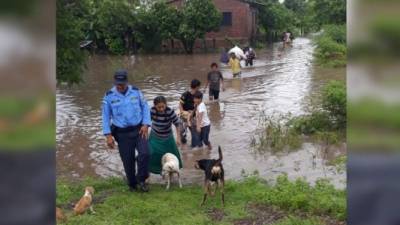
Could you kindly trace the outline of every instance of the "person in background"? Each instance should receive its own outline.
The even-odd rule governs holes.
[[[105,94],[102,105],[102,117],[103,133],[106,137],[106,143],[109,148],[114,149],[115,147],[114,138],[118,144],[119,152],[127,178],[130,191],[137,191],[137,182],[139,182],[139,187],[142,192],[148,192],[148,187],[145,182],[149,175],[149,160],[150,156],[148,148],[148,128],[151,124],[149,107],[145,98],[141,91],[137,88],[128,84],[128,72],[122,69],[115,72],[114,77],[114,87]],[[138,152],[138,172],[136,177],[135,154],[135,148]]]
[[[239,77],[241,73],[241,68],[239,59],[236,57],[235,53],[231,53],[230,56],[229,65],[231,68],[232,73],[233,77],[234,78]]]
[[[187,127],[190,130],[192,139],[191,141],[191,145],[193,148],[196,142],[197,142],[197,138],[194,126],[188,126],[192,124],[192,123],[190,115],[192,114],[195,109],[194,102],[194,93],[195,93],[200,90],[201,83],[198,79],[193,79],[191,82],[190,86],[191,86],[189,91],[184,92],[181,96],[179,105],[180,113],[181,120],[182,120],[180,132],[181,132],[181,141],[184,145],[187,141]]]
[[[197,147],[202,148],[204,143],[208,148],[210,150],[212,149],[211,142],[210,144],[209,138],[211,123],[208,114],[206,106],[202,100],[203,100],[203,94],[199,91],[197,91],[194,95],[194,100],[196,108],[195,120],[196,122],[196,130],[199,135],[199,140],[197,144]]]
[[[252,49],[254,48],[248,47],[247,47],[245,52],[246,58],[245,65],[247,66],[251,65],[249,66],[253,66],[253,60],[255,59],[256,55],[254,50]]]
[[[285,31],[287,32],[284,32],[283,37],[283,45],[284,47],[289,46],[291,46],[291,33],[289,31]]]
[[[177,145],[180,145],[180,122],[181,124],[179,117],[175,114],[174,110],[167,106],[167,102],[165,96],[158,96],[153,100],[154,106],[150,109],[151,115],[152,123],[149,141],[150,153],[151,155],[150,160],[150,164],[149,168],[151,173],[157,174],[161,174],[162,169],[161,160],[162,156],[166,153],[171,153],[175,155],[179,160],[180,168],[182,168],[182,163],[180,154]],[[176,128],[176,134],[177,138],[175,142],[172,130],[172,123]]]
[[[213,62],[211,65],[211,71],[208,73],[206,86],[205,87],[205,91],[209,86],[209,99],[212,100],[218,100],[219,98],[220,89],[222,88],[222,91],[224,91],[224,85],[222,73],[218,70],[218,66],[217,63]]]
[[[222,48],[220,59],[220,62],[226,64],[228,64],[229,60],[229,56],[225,48]]]

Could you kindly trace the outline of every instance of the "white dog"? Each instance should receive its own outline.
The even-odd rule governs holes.
[[[171,178],[175,172],[178,175],[179,187],[182,188],[181,177],[180,179],[179,161],[178,159],[175,155],[170,153],[165,153],[161,159],[162,169],[161,176],[162,174],[163,179],[167,178],[167,183],[166,190],[169,190]]]

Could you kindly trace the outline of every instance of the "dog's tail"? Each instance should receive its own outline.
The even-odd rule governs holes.
[[[219,154],[218,163],[221,163],[223,158],[222,151],[221,147],[219,145],[218,148],[218,152]]]

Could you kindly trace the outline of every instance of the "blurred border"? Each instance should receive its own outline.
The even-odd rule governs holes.
[[[348,46],[349,58],[347,78],[348,90],[348,124],[347,135],[349,155],[348,166],[348,224],[361,225],[395,225],[400,224],[400,164],[400,79],[399,73],[400,41],[400,1],[386,0],[349,0],[348,5]]]
[[[14,225],[25,224],[55,224],[55,71],[55,0],[31,0],[27,1],[15,0],[13,1],[1,1],[0,6],[0,74],[1,78],[0,87],[0,178],[1,182],[0,189],[0,224]]]

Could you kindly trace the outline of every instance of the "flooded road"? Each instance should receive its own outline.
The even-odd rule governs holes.
[[[240,179],[244,173],[258,172],[261,177],[272,179],[283,173],[287,173],[290,178],[305,177],[310,183],[319,178],[328,178],[338,187],[345,187],[345,172],[340,172],[334,167],[328,165],[329,158],[343,153],[345,147],[332,149],[328,154],[322,154],[320,146],[305,142],[300,149],[289,153],[271,154],[260,156],[253,153],[250,146],[251,139],[254,135],[262,110],[266,115],[290,113],[294,115],[304,114],[309,104],[309,98],[319,92],[321,87],[330,79],[345,79],[345,69],[326,69],[316,68],[312,63],[313,46],[308,38],[299,38],[294,41],[294,47],[283,51],[278,45],[257,52],[257,59],[253,68],[243,68],[242,79],[233,79],[225,65],[221,67],[225,82],[226,91],[221,93],[219,102],[206,102],[211,122],[210,140],[214,147],[221,145],[224,156],[224,164],[227,179]],[[131,57],[92,56],[89,61],[88,70],[85,75],[85,83],[78,87],[71,88],[59,87],[57,93],[57,176],[69,179],[80,178],[86,176],[119,176],[123,174],[123,168],[117,150],[111,151],[107,149],[101,127],[101,101],[104,94],[112,85],[114,71],[118,68],[123,67],[128,69],[130,82],[141,89],[151,106],[153,98],[159,95],[166,96],[170,106],[177,109],[180,95],[189,88],[190,81],[197,77],[204,85],[211,62],[219,61],[219,54],[196,54],[194,55],[143,55]],[[184,164],[183,175],[184,183],[201,183],[203,174],[193,168],[193,161],[202,158],[217,157],[217,151],[193,150],[183,145],[181,152]],[[155,174],[152,178],[153,182],[160,182],[159,176]],[[209,99],[207,93],[204,99]]]

